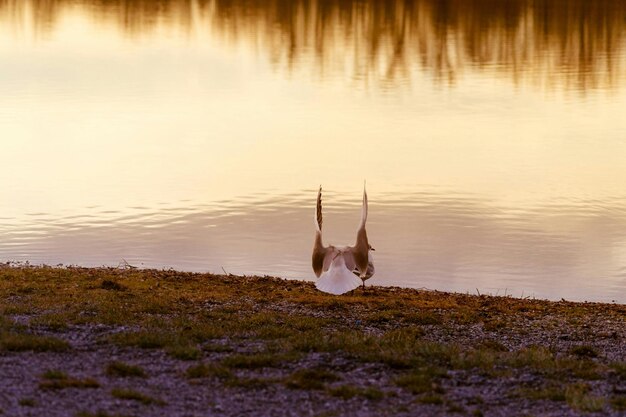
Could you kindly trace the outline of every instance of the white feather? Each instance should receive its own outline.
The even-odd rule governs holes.
[[[337,295],[343,294],[356,288],[361,285],[361,280],[348,269],[345,262],[344,256],[339,255],[334,258],[328,270],[323,273],[317,281],[316,286],[319,290],[332,294]]]

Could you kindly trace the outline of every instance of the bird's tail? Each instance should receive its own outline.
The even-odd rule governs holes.
[[[327,271],[322,274],[316,283],[316,287],[321,291],[336,295],[340,295],[359,287],[362,283],[361,279],[353,274],[346,266],[343,258],[340,254],[333,262]]]

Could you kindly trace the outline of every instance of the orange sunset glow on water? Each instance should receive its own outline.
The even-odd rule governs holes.
[[[158,1],[104,0],[0,0],[0,136],[3,149],[0,170],[0,260],[51,264],[116,265],[123,259],[136,266],[279,276],[313,281],[310,258],[317,187],[323,185],[328,239],[352,244],[358,221],[363,180],[367,180],[370,203],[368,234],[376,250],[377,271],[372,284],[577,300],[626,302],[626,1],[351,1],[334,2],[312,1],[164,0]]]

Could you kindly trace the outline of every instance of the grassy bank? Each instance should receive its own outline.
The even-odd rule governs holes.
[[[0,397],[0,407],[6,413],[20,415],[43,405],[51,395],[62,399],[48,415],[241,415],[242,410],[264,410],[269,415],[469,415],[624,415],[626,411],[626,306],[590,303],[557,302],[375,287],[337,297],[320,293],[309,283],[265,277],[245,277],[148,270],[0,267],[0,364],[13,378],[13,398]]]

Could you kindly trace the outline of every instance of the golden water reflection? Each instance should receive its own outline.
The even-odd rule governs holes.
[[[548,297],[626,302],[626,121],[624,1],[348,1],[0,0],[0,192],[0,260],[115,266],[123,258],[136,265],[280,276],[313,279],[309,266],[313,202],[318,184],[324,184],[328,241],[351,243],[363,180],[367,178],[371,204],[370,236],[377,249],[377,284]]]
[[[565,89],[584,92],[590,89],[613,89],[623,84],[625,79],[626,2],[619,0],[429,0],[405,1],[351,0],[347,1],[291,0],[248,1],[231,0],[0,0],[0,21],[13,25],[18,32],[28,25],[38,37],[54,31],[65,13],[78,7],[94,21],[112,23],[130,37],[141,38],[163,29],[175,30],[191,37],[207,31],[229,43],[242,44],[267,56],[278,71],[306,71],[319,78],[332,77],[341,74],[356,84],[372,87],[393,88],[411,83],[415,71],[427,72],[439,84],[454,85],[470,72],[487,72],[511,80],[515,85],[530,84],[545,90]]]

